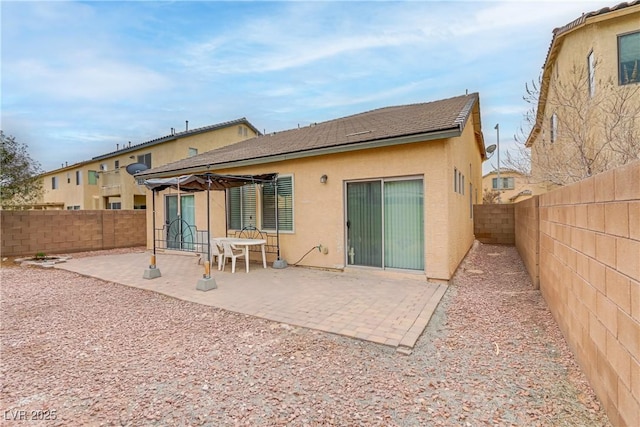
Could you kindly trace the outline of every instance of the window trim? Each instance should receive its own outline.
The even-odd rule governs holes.
[[[232,200],[230,193],[233,189],[226,190],[226,208],[227,230],[232,230],[236,231],[248,226],[254,226],[265,232],[276,232],[275,228],[265,226],[265,198],[264,189],[267,184],[262,185],[250,184],[256,186],[255,197],[254,195],[253,206],[249,205],[251,211],[243,214],[243,209],[247,208],[244,189],[248,186],[237,187],[240,192],[239,202],[234,203],[240,203],[240,228],[234,227],[231,217],[233,213]],[[290,179],[291,193],[291,230],[278,227],[279,233],[292,234],[295,232],[295,180],[293,174],[279,174],[277,179]],[[245,223],[245,219],[248,214],[253,216],[249,224]]]
[[[497,186],[499,182],[497,176],[492,178],[491,186],[493,191],[508,190],[514,190],[515,188],[515,177],[500,177],[501,185],[500,189],[498,186]]]
[[[143,154],[137,155],[137,162],[143,164],[145,164],[150,170],[152,167],[152,154],[151,152]],[[148,164],[146,161],[147,155],[148,157]]]
[[[640,83],[640,57],[636,58],[637,72],[636,79],[628,82],[623,82],[623,76],[621,58],[621,42],[624,37],[635,35],[640,39],[640,31],[635,30],[633,31],[617,35],[617,58],[618,78],[618,82],[619,86],[631,84],[636,84]]]
[[[557,139],[558,129],[558,117],[556,112],[553,112],[550,118],[550,141],[551,143],[555,143]]]
[[[285,179],[290,179],[291,193],[291,229],[284,229],[278,226],[278,232],[283,233],[295,233],[295,182],[293,174],[279,174],[276,180]],[[264,224],[264,215],[266,210],[264,204],[265,200],[264,193],[264,186],[262,186],[260,193],[260,224],[263,231],[267,231],[275,232],[277,228],[267,228]],[[277,204],[276,207],[277,210]]]
[[[88,170],[88,185],[98,185],[98,178],[99,176],[97,171],[93,170]],[[93,175],[93,180],[92,178]]]
[[[227,219],[227,230],[240,230],[245,227],[252,226],[258,227],[257,219],[258,215],[257,209],[258,203],[257,199],[259,191],[257,187],[253,197],[253,209],[248,213],[253,215],[253,224],[249,223],[245,225],[244,217],[245,219],[244,209],[246,201],[245,196],[245,188],[251,185],[256,186],[256,184],[250,184],[239,187],[235,187],[227,189],[226,194],[227,200],[226,207],[227,211],[226,215]],[[240,204],[239,209],[240,207],[240,227],[238,228],[233,226],[231,217],[232,213],[232,199],[230,196],[230,192],[236,190],[240,192],[239,200]]]
[[[592,98],[595,96],[595,58],[593,48],[587,56],[588,84],[589,97]]]
[[[454,192],[458,193],[458,172],[457,168],[454,167]]]

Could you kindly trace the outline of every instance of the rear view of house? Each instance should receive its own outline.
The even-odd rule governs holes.
[[[481,165],[486,156],[481,129],[479,95],[475,93],[432,102],[387,107],[290,130],[260,136],[142,172],[137,179],[163,178],[211,173],[236,176],[277,174],[277,194],[272,185],[257,183],[210,193],[209,201],[211,224],[207,224],[207,193],[179,193],[173,188],[156,195],[156,232],[151,232],[153,213],[148,210],[148,244],[152,245],[152,236],[163,236],[162,226],[176,216],[199,230],[209,229],[213,236],[225,236],[251,226],[271,235],[278,229],[281,256],[291,263],[322,268],[339,269],[347,268],[392,269],[417,272],[431,279],[449,280],[473,242],[473,204],[481,201],[482,181]]]

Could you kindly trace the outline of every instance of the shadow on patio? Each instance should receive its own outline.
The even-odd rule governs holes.
[[[150,280],[142,278],[150,257],[146,251],[125,254],[109,255],[72,259],[55,267],[116,283],[158,292],[176,298],[275,321],[352,337],[395,347],[403,353],[409,353],[422,333],[442,297],[446,291],[446,285],[427,282],[423,275],[364,270],[350,270],[346,272],[323,271],[291,266],[285,269],[262,268],[260,264],[253,263],[248,274],[241,265],[233,275],[229,264],[222,273],[214,267],[211,274],[217,285],[217,289],[204,292],[195,288],[204,271],[203,265],[198,265],[198,257],[193,255],[159,253],[157,257],[157,265],[163,276]]]

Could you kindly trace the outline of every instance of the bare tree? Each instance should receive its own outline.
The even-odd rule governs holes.
[[[13,136],[6,136],[0,129],[0,140],[1,144],[0,153],[0,200],[3,209],[7,209],[16,208],[38,202],[43,192],[43,184],[39,176],[42,172],[39,163],[33,160],[28,154],[26,144],[17,142]]]
[[[486,188],[483,192],[483,204],[497,204],[501,203],[501,194],[499,191],[493,190]]]
[[[525,86],[526,93],[522,98],[531,106],[524,116],[523,124],[515,138],[518,144],[518,150],[515,156],[508,154],[505,163],[509,167],[531,177],[531,181],[562,185],[569,184],[640,158],[640,88],[636,85],[619,85],[611,79],[600,81],[592,92],[586,67],[573,66],[564,79],[551,79],[546,95],[546,112],[541,132],[533,145],[529,149],[525,145],[528,135],[537,123],[537,111],[541,94],[541,82],[534,82]]]
[[[531,131],[536,124],[536,120],[538,101],[540,95],[541,79],[541,75],[537,81],[532,81],[529,83],[525,83],[525,94],[522,99],[528,104],[528,108],[523,115],[523,121],[514,137],[516,144],[516,149],[515,154],[509,151],[506,152],[506,158],[501,162],[508,168],[518,172],[528,181],[531,181],[531,167],[532,161],[531,149],[526,146],[527,139]]]

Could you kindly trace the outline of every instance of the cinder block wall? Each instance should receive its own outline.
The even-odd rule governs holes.
[[[605,406],[612,425],[640,427],[640,161],[540,196],[539,200],[540,246],[539,253],[539,281],[542,294],[596,393]],[[516,232],[517,240],[523,247],[531,244],[530,228],[524,219],[525,215],[534,220],[523,205]],[[523,258],[530,258],[529,249],[525,249]]]
[[[146,245],[146,214],[144,210],[84,210],[74,211],[34,210],[32,211],[0,211],[1,249],[2,256],[34,255],[40,251],[46,254],[65,253]]]
[[[514,209],[515,235],[515,245],[529,273],[533,285],[535,289],[539,289],[539,271],[538,267],[539,261],[539,197],[535,196],[531,198],[515,204]]]
[[[474,219],[474,230],[475,238],[482,243],[491,244],[501,244],[512,245],[515,243],[514,204],[487,204],[485,205],[474,205],[473,209]]]

